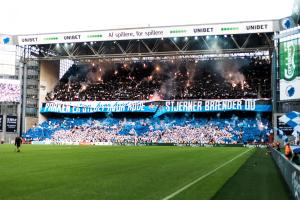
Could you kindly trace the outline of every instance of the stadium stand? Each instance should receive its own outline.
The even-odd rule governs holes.
[[[91,62],[83,65],[73,65],[61,79],[52,92],[48,93],[46,97],[46,101],[95,101],[128,100],[162,100],[185,99],[231,99],[254,98],[270,98],[270,75],[271,71],[270,60],[263,58],[234,57],[228,58],[208,59],[204,60],[186,59],[162,61],[144,61],[112,63],[108,62],[95,63]],[[130,117],[126,114],[123,118],[117,117],[93,117],[87,118],[70,116],[66,118],[51,118],[36,127],[29,130],[26,134],[27,140],[42,141],[48,141],[59,144],[87,142],[85,143],[106,142],[120,144],[172,143],[177,144],[228,144],[266,142],[271,129],[271,123],[266,119],[249,115],[237,117],[220,118],[216,116],[208,118],[207,113],[200,117],[180,116],[172,116],[166,115],[159,117],[148,116]]]
[[[163,118],[118,118],[114,117],[100,118],[57,118],[50,119],[31,129],[26,134],[27,140],[42,141],[48,140],[56,144],[77,143],[86,142],[90,143],[99,142],[109,142],[118,144],[141,143],[139,144],[154,143],[194,144],[228,144],[264,142],[268,141],[268,135],[271,129],[269,120],[259,118],[240,118],[236,116],[226,119],[216,117],[216,118],[187,117],[183,116],[180,117],[166,116]]]
[[[261,58],[227,58],[219,60],[201,60],[197,61],[193,60],[165,61],[138,62],[124,63],[92,63],[84,65],[73,65],[62,78],[53,91],[47,94],[46,99],[48,101],[58,100],[63,101],[88,101],[123,100],[154,100],[187,99],[196,99],[200,98],[207,99],[228,99],[251,98],[270,98],[271,94],[270,89],[270,78],[271,69],[269,60]]]

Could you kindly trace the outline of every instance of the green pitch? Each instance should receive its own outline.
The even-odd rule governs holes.
[[[93,199],[201,199],[211,199],[248,159],[256,150],[252,149],[235,147],[231,148],[207,148],[175,147],[123,147],[119,146],[113,147],[87,146],[53,146],[23,145],[20,153],[15,152],[13,145],[0,145],[0,199],[11,200],[15,199],[42,200],[63,200],[70,199],[74,200]]]

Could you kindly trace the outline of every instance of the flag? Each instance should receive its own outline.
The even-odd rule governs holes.
[[[294,130],[299,131],[300,131],[300,113],[295,111],[291,111],[293,112],[290,112],[284,115],[279,118],[280,121],[292,127]]]
[[[278,136],[281,140],[282,139],[284,135],[285,135],[283,131],[275,127],[274,129],[277,131],[278,131]]]

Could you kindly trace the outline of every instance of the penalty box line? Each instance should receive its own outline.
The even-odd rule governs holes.
[[[253,149],[249,149],[246,151],[241,153],[230,160],[226,162],[214,169],[198,178],[186,185],[179,189],[173,193],[161,199],[164,200],[168,200],[172,198],[182,192],[198,182],[210,175],[217,171],[223,167],[227,165],[235,160],[240,157],[247,153]]]

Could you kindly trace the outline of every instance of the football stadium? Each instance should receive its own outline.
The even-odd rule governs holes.
[[[0,199],[7,200],[34,199],[148,199],[253,200],[281,200],[300,199],[300,82],[300,0],[293,0],[289,14],[279,17],[250,20],[236,19],[230,22],[209,22],[188,21],[183,24],[136,25],[80,30],[43,32],[28,30],[14,34],[0,34]],[[80,15],[74,11],[71,15]],[[71,17],[66,14],[62,18]]]

